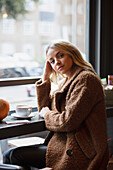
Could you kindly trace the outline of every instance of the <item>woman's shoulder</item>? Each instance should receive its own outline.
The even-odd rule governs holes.
[[[80,76],[82,78],[90,79],[94,79],[98,81],[100,81],[101,80],[97,73],[89,70],[82,70],[78,76],[79,77]]]
[[[89,70],[84,70],[80,72],[76,79],[76,81],[80,81],[82,83],[87,84],[91,84],[92,86],[97,85],[103,86],[102,85],[101,80],[99,76],[98,77],[97,73],[94,72]]]

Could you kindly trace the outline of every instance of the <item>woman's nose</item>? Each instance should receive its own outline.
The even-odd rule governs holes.
[[[58,60],[57,58],[55,61],[55,64],[59,64],[60,62],[59,58]]]

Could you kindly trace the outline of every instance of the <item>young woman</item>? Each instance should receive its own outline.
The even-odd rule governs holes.
[[[25,147],[21,147],[9,150],[4,155],[4,163],[8,163],[17,164],[25,167],[25,169],[30,169],[31,166],[42,168],[46,166],[51,168],[55,170],[102,170],[106,169],[109,157],[109,153],[108,149],[107,138],[106,115],[105,110],[104,94],[100,79],[93,69],[90,63],[86,62],[82,57],[80,52],[72,43],[65,41],[57,41],[51,43],[48,47],[46,52],[47,58],[44,72],[43,79],[39,80],[36,84],[38,107],[41,116],[45,119],[45,123],[47,128],[50,132],[47,137],[43,145],[38,145]],[[51,94],[51,77],[52,75],[53,81],[57,81],[58,74],[65,76],[65,81],[60,85],[59,89],[55,91]]]

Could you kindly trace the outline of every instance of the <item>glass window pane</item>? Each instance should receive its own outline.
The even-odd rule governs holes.
[[[16,20],[12,19],[3,18],[2,21],[2,30],[3,34],[14,34],[15,32],[15,21]]]
[[[37,105],[36,94],[35,89],[35,85],[24,85],[22,86],[16,86],[4,87],[0,87],[0,98],[4,99],[8,101],[9,101],[10,105],[10,110],[14,110],[16,109],[16,105],[21,104],[27,104],[31,106],[32,106],[32,108],[36,107]]]
[[[30,19],[25,19],[23,22],[23,31],[24,35],[33,35],[34,33],[34,21]]]
[[[85,52],[85,14],[86,4],[85,0],[62,0],[64,1],[56,0],[40,0],[36,3],[32,0],[26,0],[25,6],[29,12],[18,20],[16,20],[9,18],[1,19],[0,22],[0,59],[1,66],[0,69],[7,69],[13,67],[17,67],[23,66],[23,60],[26,61],[26,66],[24,65],[25,69],[31,64],[31,60],[36,63],[36,67],[39,65],[44,66],[45,53],[43,45],[46,46],[51,40],[58,39],[65,39],[71,41],[79,47],[84,54]],[[34,72],[34,76],[39,75],[37,68]],[[32,12],[29,8],[30,5],[32,8]],[[35,9],[33,6],[35,3]],[[34,65],[30,65],[33,67],[34,69]],[[43,73],[41,71],[40,75]]]
[[[35,2],[32,0],[26,0],[25,3],[25,9],[31,11],[33,11],[35,8]]]
[[[85,40],[86,8],[86,0],[40,0],[36,2],[32,0],[26,0],[25,9],[29,11],[26,15],[22,16],[17,20],[10,18],[1,18],[0,21],[0,79],[10,78],[23,77],[37,77],[43,74],[44,63],[46,58],[45,51],[47,46],[51,40],[58,39],[62,39],[70,41],[79,47],[85,59]],[[13,91],[14,86],[6,88],[9,89],[9,93],[5,92],[6,87],[1,88],[4,92],[1,97],[7,98],[12,101],[10,91],[12,91],[14,101],[20,94],[18,89],[16,95]],[[20,89],[24,89],[24,93],[22,91],[21,94],[25,96],[21,97],[26,99],[25,94],[28,95],[27,98],[31,98],[26,92],[26,88],[22,85]],[[1,95],[1,90],[0,93]]]

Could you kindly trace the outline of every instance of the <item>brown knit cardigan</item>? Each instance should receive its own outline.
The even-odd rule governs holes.
[[[45,141],[45,144],[47,144],[46,163],[46,166],[51,168],[55,170],[105,170],[107,166],[109,154],[108,150],[107,137],[107,133],[106,118],[104,96],[103,89],[101,84],[100,79],[97,75],[90,71],[84,70],[78,67],[77,67],[73,76],[69,80],[65,82],[64,86],[59,90],[50,95],[51,85],[50,79],[46,81],[42,82],[40,79],[36,84],[37,95],[38,107],[39,111],[44,107],[48,106],[51,110],[50,112],[46,113],[44,117],[46,126],[50,132]]]

